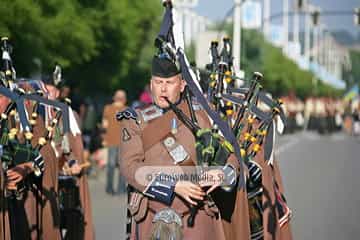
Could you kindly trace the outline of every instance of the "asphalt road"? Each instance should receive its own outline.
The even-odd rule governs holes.
[[[96,238],[98,240],[121,240],[125,239],[126,216],[126,212],[127,196],[123,194],[119,196],[112,196],[105,193],[105,177],[103,172],[97,179],[90,180],[90,188],[92,199],[93,216],[95,228]]]
[[[360,140],[341,133],[323,136],[310,132],[302,132],[277,138],[276,143],[277,154],[286,191],[286,195],[289,205],[293,211],[292,227],[295,240],[322,240],[359,239],[360,233],[360,207],[360,189],[359,185],[360,181]],[[90,181],[95,226],[97,239],[115,240],[124,239],[125,227],[126,196],[108,196],[104,190],[105,181],[104,174],[100,174],[98,179]]]
[[[360,233],[359,223],[360,215],[360,189],[358,184],[360,181],[360,141],[344,134],[336,134],[329,136],[321,136],[308,132],[295,135],[288,135],[279,139],[280,151],[279,157],[280,167],[286,190],[286,194],[289,205],[293,210],[294,216],[292,220],[293,229],[293,233],[296,240],[306,240],[317,239],[315,240],[359,239]]]

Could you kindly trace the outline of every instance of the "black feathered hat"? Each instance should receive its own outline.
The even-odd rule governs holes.
[[[165,78],[173,77],[181,72],[179,67],[172,61],[168,58],[162,55],[158,55],[160,56],[154,56],[152,62],[152,76],[155,76]]]

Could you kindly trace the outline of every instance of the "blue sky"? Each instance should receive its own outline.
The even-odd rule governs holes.
[[[201,15],[208,17],[213,20],[222,20],[227,12],[233,6],[234,0],[199,0],[199,3],[195,10]],[[331,17],[329,16],[320,18],[320,21],[325,24],[328,29],[333,30],[338,30],[345,29],[351,32],[356,36],[360,33],[360,26],[354,26],[353,19],[353,15],[349,16],[337,16]],[[336,11],[348,10],[352,11],[356,7],[360,7],[360,0],[309,0],[311,4],[315,5],[320,6],[323,11],[331,11],[338,10]],[[275,14],[282,11],[282,0],[272,0],[271,3],[272,7],[271,14]],[[295,0],[289,0],[289,4],[291,7]],[[261,4],[264,1],[260,0]]]

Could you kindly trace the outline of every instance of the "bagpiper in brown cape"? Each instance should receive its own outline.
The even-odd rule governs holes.
[[[79,214],[75,215],[79,217],[79,221],[75,221],[72,217],[62,217],[63,224],[65,225],[67,230],[66,232],[68,239],[83,239],[90,240],[95,239],[94,227],[93,225],[91,203],[87,177],[84,171],[90,164],[84,161],[83,154],[83,145],[81,133],[79,126],[79,118],[69,105],[70,131],[67,135],[59,136],[54,142],[57,155],[59,162],[60,174],[65,186],[68,183],[72,184],[72,180],[75,180],[72,190],[79,202]],[[71,101],[68,99],[60,99],[60,91],[59,87],[62,83],[60,79],[57,81],[45,81],[46,85],[45,86],[49,94],[49,99],[55,99],[62,100],[71,105]],[[59,190],[59,194],[64,194],[63,198],[66,198],[66,193]]]
[[[10,107],[13,102],[9,105],[10,100],[0,95],[1,129],[1,144],[7,144],[2,146],[2,159],[0,182],[1,180],[1,189],[0,204],[1,210],[0,229],[1,239],[60,239],[56,192],[57,181],[56,174],[56,160],[54,152],[49,144],[44,138],[48,132],[41,117],[37,115],[33,115],[32,107],[38,103],[30,101],[22,102],[21,105],[16,104],[15,110]],[[4,69],[1,69],[1,78],[2,82],[8,89],[12,89],[12,94],[26,94],[24,90],[18,87],[14,82],[13,68],[8,47],[7,38],[2,38],[1,42],[3,54]],[[11,166],[7,169],[3,169],[12,161],[16,166]],[[29,118],[25,115],[25,119],[21,119],[21,115],[27,111]],[[20,123],[17,121],[16,114],[20,115]],[[26,103],[26,110],[19,108]],[[24,126],[24,121],[28,122],[32,125]],[[38,160],[41,160],[41,167],[39,172],[39,167]],[[21,183],[26,183],[25,188],[21,187]],[[10,193],[10,197],[4,195],[5,192]],[[20,161],[20,165],[15,163]]]
[[[120,149],[122,161],[124,165],[123,173],[129,183],[135,190],[130,199],[129,208],[136,223],[132,226],[131,239],[167,239],[160,236],[171,236],[175,239],[226,239],[218,208],[212,203],[206,200],[206,191],[196,182],[168,178],[168,181],[163,181],[162,177],[166,177],[166,169],[179,174],[184,173],[184,166],[194,167],[197,163],[197,157],[194,137],[191,132],[177,117],[169,108],[168,100],[189,116],[186,104],[182,101],[181,96],[186,84],[179,73],[175,64],[166,59],[154,57],[151,84],[151,90],[155,104],[137,111],[129,109],[118,114],[118,119],[122,120]],[[209,119],[204,111],[200,109],[195,112],[200,128],[210,128]],[[227,159],[226,169],[235,174],[239,172],[239,168],[237,160],[232,155]],[[201,204],[192,227],[187,224],[190,213],[191,205]],[[242,234],[242,239],[249,239],[249,231],[247,223]],[[209,185],[211,191],[219,185]],[[247,210],[243,217],[247,218]]]

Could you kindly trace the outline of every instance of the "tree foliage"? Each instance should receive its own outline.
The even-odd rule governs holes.
[[[159,28],[162,12],[162,8],[159,1],[153,0],[143,1],[123,0],[2,0],[0,6],[0,36],[9,36],[14,49],[13,56],[18,75],[23,76],[28,76],[37,71],[39,59],[42,64],[42,71],[49,73],[54,66],[54,62],[59,62],[64,68],[64,74],[71,86],[77,87],[83,92],[90,93],[101,92],[105,93],[120,87],[130,90],[139,90],[149,78],[148,72],[151,58],[154,51],[153,46],[154,37]]]
[[[345,71],[345,77],[347,81],[347,87],[350,88],[354,86],[356,84],[360,86],[360,68],[357,66],[360,66],[360,51],[358,50],[351,50],[350,53],[351,67],[352,68],[347,71]]]

